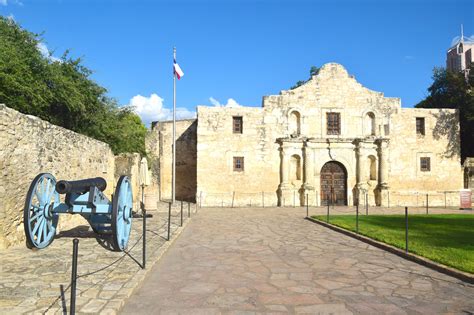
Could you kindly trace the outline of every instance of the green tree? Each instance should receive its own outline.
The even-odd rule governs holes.
[[[433,71],[433,84],[428,88],[429,94],[425,99],[416,105],[417,108],[449,108],[458,109],[459,113],[460,125],[461,151],[461,157],[463,161],[467,157],[474,157],[474,89],[473,91],[474,78],[471,74],[467,81],[463,73],[447,71],[445,68],[435,68]]]
[[[320,68],[316,67],[317,66],[312,66],[310,69],[310,76],[307,80],[303,81],[297,81],[295,85],[290,88],[290,89],[294,89],[304,84],[309,81],[312,77],[313,76],[317,75],[319,72]]]
[[[95,82],[90,78],[92,71],[83,65],[80,58],[75,59],[70,57],[67,50],[59,61],[48,56],[43,56],[37,47],[42,41],[41,35],[35,34],[23,29],[12,20],[0,16],[0,102],[23,113],[37,116],[52,123],[105,142],[110,145],[114,153],[131,152],[138,152],[145,155],[145,139],[146,129],[138,116],[129,108],[120,108],[115,100],[107,96],[107,90]]]

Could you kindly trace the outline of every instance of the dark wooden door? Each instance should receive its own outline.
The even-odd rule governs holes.
[[[346,205],[347,187],[346,185],[347,179],[346,173],[342,165],[336,162],[328,162],[322,167],[321,172],[321,176],[320,180],[321,184],[321,205],[327,205],[329,200],[331,204],[338,205]]]

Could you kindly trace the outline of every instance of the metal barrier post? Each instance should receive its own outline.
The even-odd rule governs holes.
[[[408,207],[405,207],[405,237],[406,245],[405,250],[407,254],[408,252]]]
[[[428,214],[428,208],[429,206],[428,205],[429,201],[428,197],[429,199],[428,194],[426,194],[426,214]]]
[[[187,202],[188,206],[188,218],[190,218],[190,202]]]
[[[146,265],[146,210],[143,203],[142,204],[142,209],[143,223],[142,221],[143,227],[142,225],[143,234],[142,239],[143,237],[142,246],[142,269],[145,269]]]
[[[73,255],[72,264],[71,283],[71,287],[70,308],[70,313],[71,315],[75,314],[76,291],[77,272],[78,246],[79,241],[76,237],[74,240],[73,238]]]
[[[180,214],[181,218],[180,225],[182,228],[183,222],[183,202],[181,199],[181,212]]]
[[[368,193],[366,193],[366,215],[368,215]]]
[[[308,194],[306,194],[306,204],[307,216],[306,216],[308,219],[309,215],[309,207]]]
[[[328,193],[327,198],[327,221],[329,224],[329,214],[330,200],[330,196]]]
[[[169,204],[168,222],[168,229],[167,234],[168,232],[167,239],[169,242],[170,238],[170,229],[171,213],[171,201]]]
[[[357,204],[356,207],[356,233],[359,233],[359,208]]]

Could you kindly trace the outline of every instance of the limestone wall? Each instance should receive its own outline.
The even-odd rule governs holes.
[[[58,180],[62,179],[73,180],[100,176],[106,178],[108,186],[105,192],[110,197],[114,187],[114,156],[109,146],[101,142],[51,124],[36,117],[22,114],[1,104],[0,107],[0,169],[2,177],[0,184],[0,249],[24,243],[23,218],[23,208],[26,196],[30,183],[37,174],[43,172],[48,172],[54,175]],[[88,224],[78,215],[65,215],[60,216],[59,225],[60,229],[71,227],[79,223]]]
[[[197,135],[197,196],[202,206],[241,206],[263,203],[262,192],[267,196],[266,205],[277,204],[277,194],[282,176],[281,162],[283,151],[287,160],[293,158],[301,160],[300,174],[285,184],[285,193],[281,195],[280,205],[303,204],[305,194],[309,194],[310,204],[320,205],[321,166],[330,161],[336,161],[342,164],[347,174],[347,204],[356,204],[356,191],[368,191],[370,205],[387,204],[391,194],[393,204],[398,200],[415,205],[423,204],[420,196],[433,195],[429,204],[443,206],[447,204],[455,205],[462,187],[462,173],[459,154],[459,134],[457,113],[452,110],[403,109],[399,98],[386,97],[381,93],[365,88],[340,65],[332,63],[323,66],[317,75],[300,87],[263,98],[263,108],[247,107],[212,107],[198,106],[197,111],[198,122]],[[338,135],[327,134],[327,113],[340,113],[341,131]],[[430,172],[420,173],[420,156],[430,156],[433,166]],[[232,116],[241,116],[243,120],[243,134],[237,134],[232,131]],[[425,117],[426,134],[423,138],[416,135],[416,117]],[[234,172],[232,158],[236,157],[244,157],[245,167],[244,172]],[[283,170],[286,172],[294,172],[291,165]],[[381,186],[384,190],[382,203],[382,193],[376,194]],[[382,146],[384,159],[380,156]],[[308,150],[306,155],[305,144]]]
[[[176,200],[194,201],[196,194],[196,138],[197,122],[194,118],[187,120],[180,120],[176,122]],[[150,153],[154,182],[159,188],[159,192],[160,200],[171,200],[172,166],[172,122],[166,121],[154,124],[150,133],[147,137],[147,147]],[[155,182],[158,178],[158,183]]]
[[[125,154],[121,154],[115,157],[114,183],[113,181],[114,189],[121,175],[126,175],[131,179],[133,197],[134,209],[138,209],[141,198],[140,175],[140,168],[141,158],[140,154],[136,153],[129,153]]]

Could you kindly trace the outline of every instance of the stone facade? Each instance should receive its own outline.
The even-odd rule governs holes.
[[[401,108],[400,98],[390,98],[364,87],[339,64],[331,63],[323,66],[317,75],[300,87],[263,98],[262,107],[197,107],[197,133],[190,143],[197,142],[197,153],[178,152],[177,159],[186,161],[186,174],[197,177],[196,197],[203,206],[287,205],[304,205],[307,197],[310,205],[322,205],[328,202],[347,205],[364,204],[366,197],[370,205],[423,205],[426,193],[430,195],[430,206],[459,203],[459,191],[463,185],[463,173],[460,161],[458,112],[450,109],[423,109]],[[171,122],[159,123],[160,140],[160,169],[169,174],[161,174],[161,190],[169,196],[171,157]],[[195,121],[178,122],[178,136],[196,124]],[[234,120],[242,121],[242,132],[234,132]],[[236,159],[241,163],[243,168],[236,169]],[[194,187],[188,186],[186,190],[190,195]]]
[[[99,176],[104,177],[107,181],[106,195],[111,196],[114,186],[114,156],[109,146],[101,142],[49,123],[34,116],[26,115],[0,104],[0,169],[2,177],[0,184],[0,249],[24,242],[23,219],[23,209],[26,196],[30,185],[35,176],[44,171],[52,174],[58,179],[73,180]],[[71,227],[77,224],[89,224],[79,215],[61,215],[58,226],[60,230]]]
[[[197,156],[196,145],[197,137],[196,139],[197,122],[195,119],[181,120],[176,122],[176,200],[195,201],[196,191],[196,164]],[[171,200],[172,162],[172,122],[168,121],[153,123],[151,132],[147,136],[146,143],[148,152],[150,153],[152,176],[152,187],[157,187],[160,200]]]

